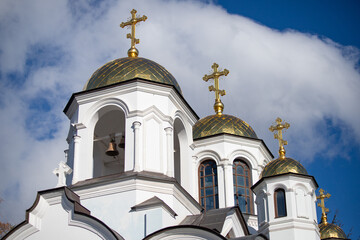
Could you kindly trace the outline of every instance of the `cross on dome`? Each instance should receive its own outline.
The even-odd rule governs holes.
[[[317,204],[322,210],[322,215],[321,219],[322,223],[326,225],[327,223],[327,217],[326,213],[329,212],[329,209],[325,207],[325,199],[331,197],[331,194],[327,193],[326,195],[325,192],[323,189],[320,189],[319,192],[319,196],[317,196],[317,199],[321,201]]]
[[[224,106],[222,102],[221,103],[220,95],[222,96],[226,95],[226,94],[225,90],[220,90],[219,87],[219,77],[222,76],[227,76],[229,73],[230,72],[226,69],[220,72],[218,69],[219,65],[216,63],[215,62],[212,66],[213,71],[215,71],[212,74],[208,75],[204,75],[203,80],[206,82],[211,79],[214,79],[214,87],[213,85],[209,86],[209,90],[210,92],[213,91],[215,92],[215,100],[214,109],[216,114],[218,115],[222,115],[223,110]]]
[[[274,133],[274,139],[278,139],[279,143],[279,159],[284,159],[286,158],[285,155],[286,152],[284,146],[288,144],[288,142],[284,140],[282,134],[284,129],[288,129],[290,126],[290,124],[286,122],[282,122],[282,119],[278,117],[276,120],[276,125],[270,126],[269,130],[272,132],[277,131],[277,133]]]
[[[126,22],[122,22],[120,25],[121,28],[131,25],[131,33],[128,33],[126,37],[131,39],[131,47],[128,51],[128,56],[131,57],[137,57],[138,55],[138,51],[135,47],[136,44],[139,44],[140,40],[135,38],[135,27],[137,23],[143,21],[145,22],[147,18],[148,17],[144,15],[141,17],[137,17],[136,14],[137,12],[134,8],[131,12],[132,17],[131,18],[130,20]]]

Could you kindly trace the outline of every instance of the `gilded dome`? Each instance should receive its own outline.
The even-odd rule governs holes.
[[[165,68],[153,61],[144,58],[134,57],[128,57],[116,59],[107,63],[94,72],[86,84],[83,90],[88,90],[110,85],[115,83],[124,82],[136,78],[144,79],[150,81],[169,85],[174,86],[181,95],[182,93],[181,89],[176,80]]]
[[[334,224],[329,223],[325,224],[321,223],[322,224],[319,224],[321,239],[333,238],[338,239],[347,239],[346,235],[342,229],[338,226]]]
[[[198,139],[204,137],[225,133],[240,136],[250,137],[253,138],[257,138],[256,134],[249,124],[242,120],[236,117],[229,115],[224,114],[220,115],[211,115],[201,119],[193,126],[193,140]]]
[[[266,165],[261,174],[261,177],[265,177],[277,175],[287,173],[295,173],[307,175],[308,174],[305,168],[297,161],[291,158],[286,158],[284,159],[277,159],[270,162]]]

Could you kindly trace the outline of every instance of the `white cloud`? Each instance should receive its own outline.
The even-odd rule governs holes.
[[[209,84],[202,81],[202,76],[210,72],[212,63],[217,62],[222,67],[230,70],[228,77],[221,80],[220,86],[226,89],[227,95],[223,97],[226,113],[238,116],[252,125],[259,137],[263,138],[276,156],[276,143],[267,129],[278,115],[292,124],[285,137],[289,140],[289,154],[298,159],[311,160],[315,154],[326,150],[331,144],[333,151],[326,153],[333,157],[342,145],[332,145],[339,140],[329,137],[322,126],[331,123],[344,131],[340,138],[346,143],[351,137],[360,142],[360,127],[355,120],[360,118],[360,112],[356,104],[360,102],[360,76],[355,66],[359,59],[359,49],[341,46],[318,36],[291,31],[279,32],[240,16],[227,14],[224,9],[197,1],[102,1],[98,2],[86,1],[18,1],[9,0],[0,2],[0,48],[1,94],[0,101],[1,139],[0,197],[4,199],[0,206],[0,215],[15,223],[23,219],[24,210],[32,205],[36,191],[56,186],[56,179],[51,172],[63,158],[68,123],[62,111],[72,92],[79,92],[95,69],[113,59],[125,56],[130,43],[125,37],[128,30],[120,29],[119,24],[130,16],[129,10],[136,8],[139,14],[148,16],[148,20],[138,28],[137,35],[141,42],[138,46],[141,56],[154,60],[168,69],[177,79],[188,102],[201,117],[212,114],[213,96],[207,89]],[[31,110],[30,105],[40,98],[51,107],[44,112],[42,106]],[[16,84],[10,74],[24,75],[25,81]],[[36,124],[29,128],[29,121],[38,114],[38,129]],[[50,133],[47,129],[52,129],[52,138],[43,138]],[[26,62],[33,59],[34,66]]]

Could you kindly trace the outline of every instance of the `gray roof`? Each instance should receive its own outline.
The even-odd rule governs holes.
[[[162,207],[166,209],[173,217],[177,216],[177,215],[174,210],[173,210],[163,201],[156,196],[153,197],[143,202],[132,207],[131,208],[132,211],[135,211],[144,209],[154,207]]]
[[[250,235],[242,237],[236,238],[231,238],[231,240],[253,240],[257,238],[258,236],[258,239],[268,240],[268,239],[265,235],[261,234],[253,234],[255,235]]]
[[[93,185],[105,183],[110,182],[115,182],[119,180],[134,178],[148,178],[152,180],[155,180],[163,182],[170,182],[175,183],[177,179],[173,178],[172,178],[160,173],[150,172],[144,171],[140,172],[129,171],[125,172],[114,174],[93,178],[88,179],[81,181],[78,182],[73,185],[70,186],[71,190],[72,189],[80,187]]]
[[[229,212],[233,210],[237,213],[238,217],[246,235],[249,235],[249,231],[246,223],[243,217],[239,208],[240,207],[234,206],[236,207],[232,207],[217,209],[212,209],[200,214],[187,216],[180,224],[181,225],[193,225],[205,227],[216,231],[220,233],[223,227],[226,218]]]

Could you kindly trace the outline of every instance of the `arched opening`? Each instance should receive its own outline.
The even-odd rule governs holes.
[[[243,213],[254,214],[253,200],[253,196],[252,192],[250,188],[252,185],[252,180],[251,171],[249,167],[245,161],[240,159],[236,159],[233,164],[233,173],[234,195],[234,201],[235,205],[239,206],[241,210]]]
[[[179,138],[177,133],[175,130],[174,137],[174,172],[175,178],[177,181],[177,182],[181,184],[181,163],[180,158],[181,160],[180,151],[180,147]]]
[[[125,116],[123,112],[119,109],[114,107],[106,107],[98,111],[98,120],[95,126],[94,131],[93,154],[94,167],[93,172],[93,177],[98,177],[113,174],[120,173],[124,171],[124,163],[125,149],[124,145],[125,133]],[[109,148],[109,145],[112,140],[114,143],[112,147],[116,151],[110,155],[106,153]],[[117,155],[116,150],[118,153]]]
[[[205,161],[204,161],[200,164],[198,173],[199,179],[199,198],[201,206],[206,210],[215,209],[219,208],[218,192],[218,188],[217,169],[216,162],[212,160],[207,160]]]
[[[174,137],[173,141],[174,145],[174,175],[177,182],[183,185],[183,179],[181,178],[182,172],[186,172],[186,170],[188,166],[185,166],[187,162],[182,162],[182,159],[186,159],[187,136],[186,133],[185,128],[181,120],[177,118],[176,118],[174,122],[174,132],[173,137]]]
[[[278,188],[274,193],[275,212],[275,218],[283,217],[287,216],[286,204],[286,200],[285,193],[284,189]]]

